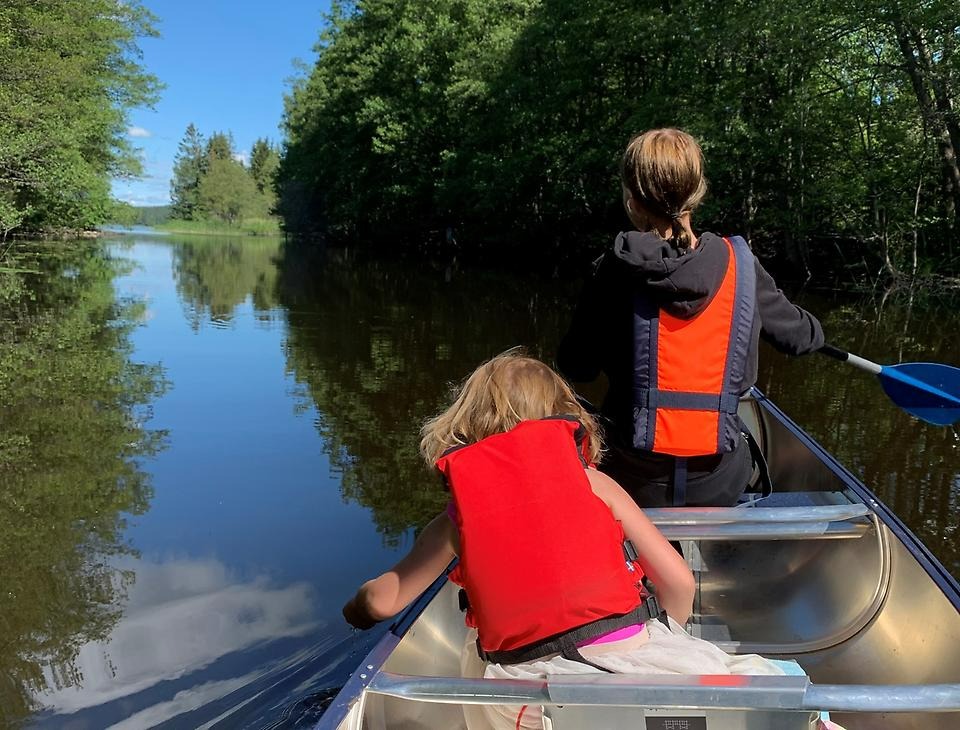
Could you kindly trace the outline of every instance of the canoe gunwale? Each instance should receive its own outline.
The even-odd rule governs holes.
[[[431,601],[447,582],[447,576],[457,561],[453,560],[441,576],[395,619],[389,630],[372,648],[338,693],[333,702],[327,707],[313,730],[332,730],[338,728],[356,702],[362,702],[366,692],[371,683],[378,674],[382,674],[381,668],[413,624]]]
[[[737,675],[735,686],[727,675],[552,675],[543,680],[511,680],[413,676],[380,671],[366,689],[369,693],[427,703],[520,706],[525,704],[639,707],[654,709],[702,708],[753,711],[757,710],[863,712],[960,712],[960,684],[898,685],[818,685],[801,676],[759,676]]]
[[[890,508],[885,504],[863,483],[758,389],[753,386],[751,393],[756,403],[790,432],[795,437],[849,489],[859,498],[894,535],[936,585],[956,610],[960,613],[960,584]]]

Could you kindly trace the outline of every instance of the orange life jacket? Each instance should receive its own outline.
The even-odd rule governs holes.
[[[649,451],[683,457],[730,452],[736,447],[741,431],[737,408],[742,393],[756,305],[756,273],[752,254],[743,238],[723,238],[729,249],[728,264],[720,287],[706,307],[692,318],[683,319],[665,312],[644,297],[637,297],[634,308],[634,447]]]
[[[574,639],[589,638],[638,621],[635,611],[642,606],[640,566],[625,559],[622,528],[607,505],[594,494],[587,477],[577,435],[582,440],[586,430],[575,419],[553,418],[521,422],[512,430],[448,452],[436,462],[452,493],[461,546],[459,563],[449,577],[464,588],[469,600],[467,624],[478,629],[481,656],[498,662],[522,661],[562,649],[544,644],[586,626]]]

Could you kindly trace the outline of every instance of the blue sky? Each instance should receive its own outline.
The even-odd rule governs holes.
[[[188,124],[192,121],[207,138],[214,131],[232,131],[237,152],[247,155],[258,136],[279,142],[284,93],[288,87],[287,80],[295,73],[294,58],[311,63],[315,57],[312,49],[317,39],[324,14],[329,8],[329,0],[284,0],[270,3],[247,0],[143,0],[143,4],[158,17],[157,27],[162,37],[141,39],[144,67],[167,85],[155,109],[134,109],[127,134],[141,151],[145,172],[140,180],[114,180],[115,197],[136,205],[161,205],[169,202],[169,182],[177,146]]]

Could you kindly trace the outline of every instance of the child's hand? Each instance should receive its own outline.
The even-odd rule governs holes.
[[[421,593],[439,576],[455,555],[453,539],[457,531],[446,512],[439,515],[427,525],[416,540],[412,549],[394,568],[363,584],[352,599],[342,608],[343,616],[350,625],[363,630],[369,629],[378,622],[396,615]]]
[[[374,626],[379,620],[371,616],[365,594],[362,588],[353,598],[344,605],[342,612],[345,619],[349,624],[355,628],[362,630],[366,630]]]

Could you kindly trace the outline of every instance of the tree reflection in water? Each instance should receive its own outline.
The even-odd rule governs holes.
[[[141,301],[117,301],[112,283],[122,264],[105,256],[97,243],[72,243],[68,246],[25,245],[3,263],[8,267],[0,272],[0,575],[0,724],[12,724],[31,712],[33,693],[78,682],[73,662],[81,644],[106,637],[119,618],[132,574],[111,567],[119,556],[134,552],[123,537],[127,516],[145,513],[152,494],[148,480],[136,461],[161,449],[163,434],[143,428],[147,406],[165,387],[160,367],[132,362],[128,334],[145,313]]]
[[[177,245],[173,248],[174,262],[174,275],[178,293],[186,306],[188,319],[195,331],[206,318],[215,323],[227,323],[232,317],[236,307],[250,297],[256,312],[266,312],[276,306],[277,259],[281,248],[281,239],[275,237],[255,238],[190,237],[177,234]]]
[[[570,298],[554,280],[521,282],[516,276],[427,264],[412,265],[386,259],[368,260],[345,250],[321,250],[286,247],[281,264],[280,301],[288,311],[289,331],[286,346],[289,368],[320,413],[317,424],[333,463],[343,472],[343,497],[368,507],[389,544],[412,526],[421,526],[445,506],[447,496],[438,480],[418,458],[419,426],[447,403],[450,385],[463,379],[482,361],[514,345],[525,345],[531,353],[551,359],[561,328],[566,325]]]
[[[63,704],[80,675],[102,670],[102,649],[117,632],[112,650],[135,645],[134,619],[148,617],[158,626],[200,600],[166,601],[164,611],[134,606],[160,579],[149,569],[131,592],[132,573],[113,569],[134,564],[123,536],[126,516],[144,513],[152,497],[148,480],[137,464],[161,447],[163,435],[143,428],[148,406],[164,387],[160,369],[131,362],[130,329],[146,314],[140,301],[118,301],[111,282],[121,264],[102,255],[98,244],[83,244],[62,252],[38,245],[18,258],[13,268],[36,272],[0,273],[0,592],[0,725],[13,724],[30,713],[34,696]],[[450,387],[488,357],[519,343],[549,361],[568,319],[577,288],[528,274],[519,276],[417,262],[412,263],[270,240],[171,240],[178,292],[194,330],[205,322],[230,323],[242,302],[251,301],[255,317],[282,323],[286,368],[298,385],[299,408],[316,414],[319,446],[342,475],[342,498],[369,509],[386,543],[393,544],[445,506],[446,493],[417,457],[418,426],[446,404]],[[820,356],[789,360],[765,347],[762,351],[760,387],[894,509],[955,575],[960,573],[960,548],[954,539],[958,521],[958,440],[955,432],[918,423],[889,403],[874,378]],[[807,298],[806,306],[822,317],[832,342],[877,361],[930,360],[960,364],[955,309],[891,298],[882,304]],[[195,664],[277,632],[274,621],[260,629],[222,636],[222,642],[197,654]],[[293,633],[311,630],[305,585],[290,593]],[[249,615],[246,606],[261,606],[260,593],[248,591],[251,601],[230,615]],[[135,675],[116,680],[135,693]],[[118,620],[129,593],[132,607],[124,622]],[[80,671],[76,652],[86,646]],[[208,594],[220,601],[219,583]],[[235,687],[224,679],[217,692]]]

